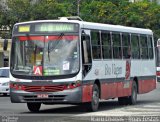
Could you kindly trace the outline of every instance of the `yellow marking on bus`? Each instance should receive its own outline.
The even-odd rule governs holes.
[[[30,26],[29,25],[27,26],[19,26],[19,30],[17,31],[22,32],[30,32]]]

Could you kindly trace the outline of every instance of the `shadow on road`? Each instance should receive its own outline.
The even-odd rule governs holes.
[[[11,96],[7,95],[0,94],[0,97],[9,97]]]
[[[43,109],[38,112],[40,114],[63,114],[67,115],[72,114],[80,114],[84,113],[82,114],[88,113],[87,109],[80,105],[76,105],[70,106],[66,105],[66,106],[55,108],[54,109],[51,105],[51,108],[47,108]],[[136,107],[138,107],[142,105],[149,104],[153,104],[156,102],[154,101],[148,101],[150,100],[146,101],[146,100],[137,101],[137,104],[133,106],[134,105],[119,105],[118,101],[114,101],[116,100],[112,101],[106,101],[100,102],[99,111],[98,109],[99,113],[101,111],[105,111],[117,109],[123,108],[131,106]],[[27,114],[25,113],[29,114],[31,113],[32,115],[32,112],[25,112],[21,114]],[[56,105],[57,104],[53,105],[55,107]]]

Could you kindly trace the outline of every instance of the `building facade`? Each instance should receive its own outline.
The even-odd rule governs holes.
[[[11,39],[8,39],[8,47],[6,51],[4,51],[3,47],[4,43],[4,39],[0,39],[0,67],[4,67],[9,66],[9,58],[11,46]]]

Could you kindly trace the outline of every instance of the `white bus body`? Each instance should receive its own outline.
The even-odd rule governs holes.
[[[62,20],[52,20],[34,21],[19,23],[15,24],[13,32],[11,55],[11,102],[26,102],[30,111],[38,111],[41,104],[70,103],[85,103],[90,110],[95,111],[98,109],[99,103],[99,99],[105,99],[118,98],[120,104],[135,104],[137,100],[137,94],[146,93],[156,88],[156,73],[155,54],[153,40],[153,32],[148,29],[144,29],[114,25],[96,23],[73,20],[64,19]],[[59,57],[67,57],[72,50],[73,45],[75,46],[76,43],[76,51],[73,52],[73,59],[78,61],[77,62],[71,61],[67,58],[63,59]],[[37,55],[37,49],[42,51]],[[67,43],[63,44],[63,40],[67,41]],[[55,57],[58,61],[54,61]],[[51,67],[52,63],[55,67]],[[73,68],[76,64],[77,68]],[[26,59],[30,57],[32,59]]]

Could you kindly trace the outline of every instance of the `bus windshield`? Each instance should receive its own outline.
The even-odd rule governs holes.
[[[157,50],[157,67],[160,67],[160,47],[158,45]]]
[[[12,55],[11,72],[13,74],[21,75],[38,76],[50,76],[65,75],[77,73],[79,70],[79,49],[78,36],[76,35],[65,35],[64,33],[60,33],[62,34],[43,36],[17,36],[13,38],[12,51],[13,57]]]

